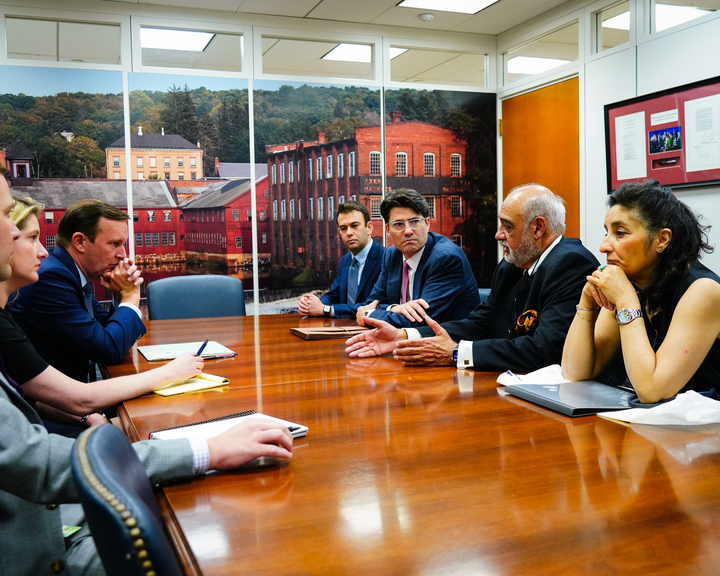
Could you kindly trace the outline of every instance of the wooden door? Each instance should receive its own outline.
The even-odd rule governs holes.
[[[542,184],[561,196],[566,201],[566,236],[579,238],[579,110],[578,79],[574,78],[505,100],[502,105],[503,194],[507,194],[513,187],[530,182]]]

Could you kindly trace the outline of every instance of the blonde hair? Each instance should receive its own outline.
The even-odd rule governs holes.
[[[18,196],[14,196],[14,205],[10,213],[10,217],[19,229],[23,228],[29,215],[34,215],[39,218],[45,208],[44,204],[40,203],[29,197]]]

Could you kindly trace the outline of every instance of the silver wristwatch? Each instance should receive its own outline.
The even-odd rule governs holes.
[[[643,316],[642,310],[638,309],[630,309],[624,308],[616,311],[616,320],[619,325],[623,325],[628,324],[634,320]]]

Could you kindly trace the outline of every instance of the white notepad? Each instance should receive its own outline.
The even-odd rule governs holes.
[[[142,346],[138,346],[138,350],[149,362],[156,361],[172,360],[186,352],[190,352],[195,353],[199,350],[203,343],[202,341],[184,343]],[[201,355],[202,359],[209,359],[231,357],[235,355],[235,352],[215,341],[208,341]]]
[[[307,435],[308,431],[308,427],[261,414],[253,410],[243,412],[229,415],[222,417],[195,423],[167,429],[155,431],[150,433],[150,438],[163,440],[168,439],[186,438],[190,436],[201,436],[207,439],[217,436],[242,421],[247,418],[262,418],[271,419],[286,425],[294,438],[299,438]]]

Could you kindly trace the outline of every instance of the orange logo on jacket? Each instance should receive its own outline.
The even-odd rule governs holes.
[[[518,318],[516,323],[515,332],[518,335],[527,335],[534,329],[539,319],[538,311],[533,310],[529,310],[522,313]]]

